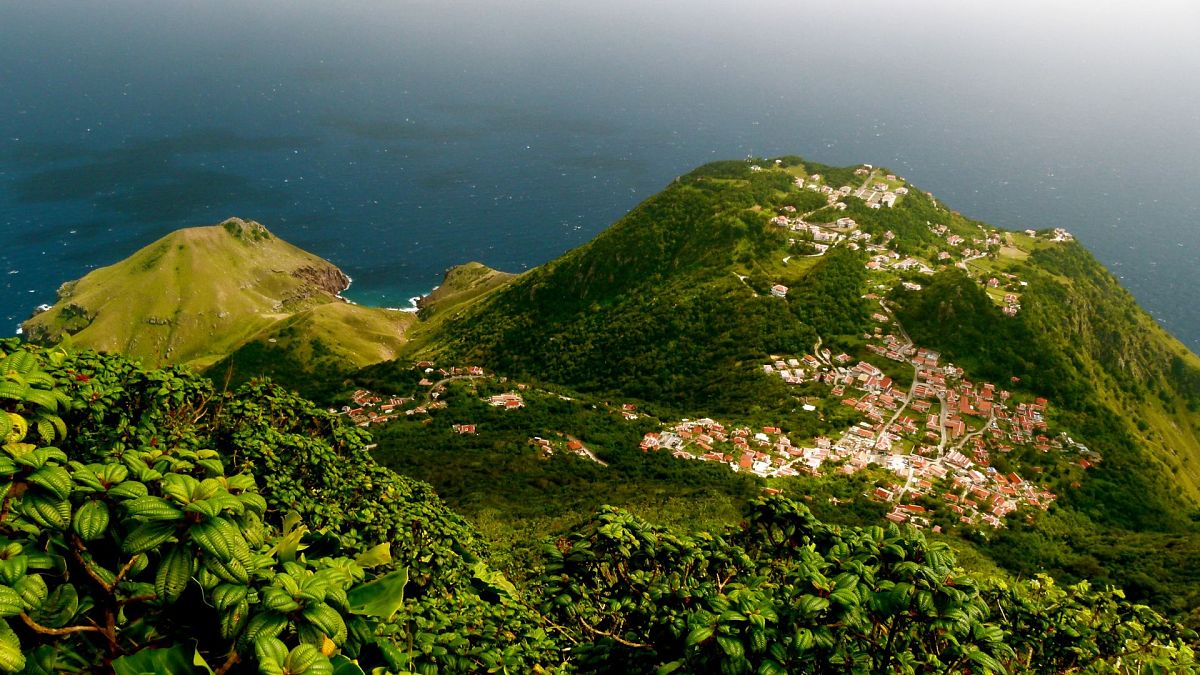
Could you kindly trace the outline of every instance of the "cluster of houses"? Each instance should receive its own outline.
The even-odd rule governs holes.
[[[354,392],[351,397],[352,404],[330,409],[331,413],[345,415],[356,425],[364,428],[385,423],[403,416],[425,415],[431,410],[446,408],[446,402],[437,400],[437,394],[433,394],[433,400],[411,407],[406,406],[416,401],[416,397],[385,396],[363,389]]]
[[[1073,235],[1064,228],[1058,227],[1059,228],[1054,228],[1048,236],[1048,239],[1053,242],[1069,242],[1075,239]],[[1034,237],[1038,236],[1037,230],[1027,229],[1023,231],[1027,236]]]
[[[989,289],[1003,290],[1002,303],[1002,312],[1008,316],[1015,316],[1021,309],[1019,292],[1028,283],[1020,280],[1016,275],[1005,273],[998,273],[999,277],[995,276],[989,277],[984,284]]]
[[[866,269],[873,271],[893,270],[898,271],[915,271],[927,275],[932,275],[936,272],[931,266],[920,260],[911,256],[902,256],[897,252],[885,246],[876,244],[870,244],[865,247],[870,256],[866,263]],[[885,240],[890,241],[891,237],[885,236]],[[888,234],[892,234],[889,230]]]
[[[799,451],[778,427],[763,427],[759,432],[747,427],[728,428],[713,419],[705,418],[697,420],[684,420],[659,432],[648,432],[639,444],[643,452],[670,452],[675,458],[703,461],[713,461],[728,464],[736,471],[750,471],[762,476],[796,476],[799,472],[790,465]]]
[[[481,366],[455,366],[448,369],[436,367],[431,361],[417,361],[412,367],[422,375],[418,383],[420,388],[430,388],[426,396],[395,396],[378,394],[366,389],[358,389],[350,395],[350,403],[337,408],[331,408],[328,412],[347,416],[356,426],[365,427],[385,423],[401,416],[425,415],[431,410],[446,408],[446,403],[440,400],[442,383],[446,380],[484,377],[486,373]],[[475,433],[472,425],[469,431],[454,430],[459,433]],[[419,398],[423,399],[421,403],[411,407]]]
[[[825,183],[820,174],[813,174],[807,177],[797,177],[794,184],[803,189],[808,189],[826,195],[828,205],[841,209],[846,209],[845,203],[840,200],[851,195],[862,200],[871,208],[894,207],[898,200],[909,192],[908,188],[901,186],[891,190],[890,183],[902,183],[903,179],[891,174],[879,177],[887,180],[873,180],[878,174],[867,164],[855,170],[855,175],[864,177],[864,183],[858,188],[846,185],[835,188]]]
[[[403,414],[414,414],[409,410],[405,410],[404,406],[414,401],[414,397],[383,396],[366,389],[359,389],[352,393],[350,404],[344,405],[339,409],[330,409],[330,413],[345,415],[350,418],[353,423],[361,427],[367,427],[373,424],[382,424]]]
[[[1023,507],[1046,510],[1055,499],[1055,495],[1011,472],[1005,473],[992,468],[992,452],[1006,453],[1021,445],[1042,451],[1075,451],[1081,454],[1080,466],[1087,468],[1100,458],[1063,435],[1050,437],[1044,416],[1047,400],[1017,401],[1011,393],[990,382],[974,383],[964,378],[964,370],[943,361],[939,352],[913,345],[907,339],[876,329],[875,334],[865,334],[867,349],[878,357],[910,365],[915,375],[910,387],[901,387],[877,365],[826,349],[798,357],[777,357],[760,367],[764,373],[792,384],[816,381],[830,386],[832,395],[861,414],[863,421],[848,428],[837,438],[821,436],[796,444],[777,427],[731,429],[711,419],[685,420],[643,437],[642,451],[664,451],[682,459],[723,462],[736,471],[748,471],[764,477],[782,477],[803,473],[819,475],[828,470],[852,473],[873,465],[880,466],[902,479],[899,484],[877,488],[873,496],[893,504],[886,518],[920,527],[931,526],[925,507],[913,502],[923,495],[942,502],[966,526],[1004,527],[1003,517]],[[815,406],[805,404],[805,410],[816,411]]]
[[[818,253],[824,253],[831,246],[844,238],[843,234],[831,230],[829,224],[816,224],[805,221],[803,216],[790,216],[781,214],[774,217],[769,221],[772,225],[785,228],[799,235],[803,240],[811,240],[811,244]],[[783,207],[794,211],[795,207]]]

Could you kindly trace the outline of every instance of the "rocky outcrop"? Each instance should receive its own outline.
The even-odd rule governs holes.
[[[53,324],[44,324],[28,321],[22,325],[26,339],[32,342],[44,344],[56,344],[61,340],[64,333],[73,334],[82,330],[92,323],[96,315],[81,305],[74,303],[68,303],[62,307],[58,324],[56,329]],[[35,312],[35,316],[41,312]]]
[[[312,264],[295,269],[291,276],[304,280],[317,289],[335,296],[348,288],[350,284],[350,278],[338,268],[332,265],[319,267]]]
[[[244,241],[255,242],[262,241],[271,238],[271,234],[264,225],[255,221],[248,221],[236,217],[232,217],[222,222],[221,225],[229,234],[236,238]]]

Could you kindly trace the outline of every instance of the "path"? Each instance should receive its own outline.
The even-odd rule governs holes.
[[[744,285],[751,290],[752,294],[757,297],[757,292],[746,282],[747,276],[740,275],[736,271],[731,273]]]

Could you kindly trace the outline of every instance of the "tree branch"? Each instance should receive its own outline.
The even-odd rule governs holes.
[[[157,594],[153,593],[148,594],[138,595],[122,599],[118,602],[118,606],[122,606],[136,602],[141,602],[154,600],[158,598]]]
[[[86,550],[80,538],[76,535],[72,535],[70,541],[71,544],[70,549],[72,556],[75,560],[93,580],[107,592],[111,594],[115,584],[110,584],[103,579],[94,569],[90,561],[84,558],[83,554]]]
[[[28,627],[38,633],[47,635],[60,636],[83,632],[91,632],[104,633],[104,630],[96,626],[84,626],[84,625],[61,628],[52,628],[40,625],[25,613],[21,612],[19,616]]]
[[[115,589],[142,554],[135,554],[130,559],[119,571],[112,582],[111,587]]]
[[[628,641],[614,634],[597,629],[589,624],[584,618],[580,617],[578,619],[582,626],[589,632],[600,636],[607,637],[625,646],[633,648],[652,648],[653,645]]]
[[[214,675],[224,675],[240,661],[240,657],[236,650],[231,650],[229,656],[225,662],[215,671]]]

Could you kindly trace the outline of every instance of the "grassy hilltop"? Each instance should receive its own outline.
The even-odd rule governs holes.
[[[394,357],[396,343],[411,318],[404,314],[349,305],[336,296],[349,285],[349,278],[331,263],[275,237],[260,223],[233,218],[218,225],[183,229],[169,234],[114,265],[95,270],[79,280],[63,284],[56,305],[24,322],[23,328],[31,341],[51,343],[70,333],[74,345],[138,357],[149,365],[189,363],[203,368],[249,342],[268,344],[291,339],[300,327],[305,339],[286,343],[301,355],[314,344],[345,345],[337,350],[339,365],[360,366]]]

